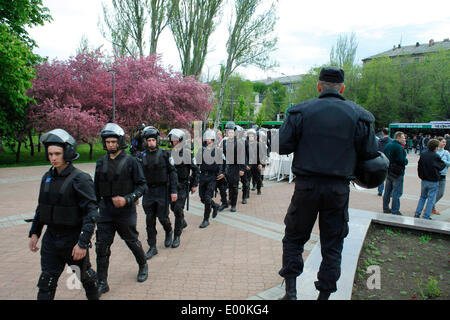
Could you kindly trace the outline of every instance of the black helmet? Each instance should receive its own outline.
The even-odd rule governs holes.
[[[185,133],[184,131],[180,129],[175,128],[171,130],[168,135],[168,138],[170,142],[174,140],[179,140],[177,141],[182,142],[185,135]]]
[[[355,177],[354,182],[361,187],[369,189],[377,187],[383,183],[386,178],[389,165],[389,161],[383,152],[378,152],[379,156],[373,159],[364,161],[357,163],[355,171]]]
[[[225,130],[236,130],[237,128],[237,127],[234,121],[228,121],[225,126]]]
[[[155,138],[157,141],[158,146],[160,143],[160,133],[158,129],[153,126],[146,126],[148,127],[144,128],[142,135],[145,140],[146,140],[149,138]]]
[[[100,135],[103,141],[103,146],[104,150],[107,150],[105,139],[113,137],[118,139],[118,148],[121,149],[126,149],[128,145],[126,144],[125,137],[125,133],[123,129],[118,125],[114,123],[107,123],[100,133]]]
[[[63,158],[66,162],[71,162],[79,158],[80,155],[76,152],[77,147],[75,139],[68,133],[62,129],[55,129],[41,136],[40,142],[44,144],[45,148],[46,155],[46,159],[49,160],[48,153],[48,146],[54,145],[62,147],[64,151]]]

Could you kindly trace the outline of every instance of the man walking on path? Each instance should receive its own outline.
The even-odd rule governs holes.
[[[415,218],[420,218],[425,202],[427,202],[424,214],[422,219],[432,220],[430,216],[436,197],[439,185],[440,171],[444,169],[446,165],[441,159],[439,155],[436,152],[439,146],[439,141],[435,139],[431,139],[428,143],[427,148],[428,150],[421,154],[418,164],[418,175],[421,180],[421,194],[415,214]]]
[[[408,163],[406,150],[403,147],[405,141],[405,137],[404,133],[399,131],[395,133],[394,140],[385,146],[384,152],[390,162],[388,172],[388,176],[386,180],[385,190],[383,198],[383,213],[391,213],[395,215],[402,215],[400,211],[400,198],[403,192],[403,185],[405,170],[405,168]],[[391,196],[392,198],[392,208],[389,208]]]

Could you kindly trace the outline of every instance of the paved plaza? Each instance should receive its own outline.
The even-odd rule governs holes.
[[[113,245],[108,280],[111,290],[102,296],[102,300],[118,299],[155,300],[246,300],[281,285],[282,279],[278,274],[281,265],[283,228],[283,220],[294,190],[294,184],[286,181],[266,181],[260,197],[253,190],[246,206],[241,204],[242,191],[240,189],[237,213],[232,213],[226,208],[204,230],[199,228],[203,215],[203,207],[197,194],[191,196],[189,211],[184,211],[188,226],[182,234],[180,248],[164,248],[164,231],[157,221],[158,239],[158,254],[149,261],[149,279],[143,283],[136,283],[138,267],[132,254],[117,234]],[[31,225],[23,220],[33,218],[37,202],[40,179],[50,166],[38,166],[0,169],[0,299],[36,299],[38,278],[40,274],[40,254],[31,252],[28,248],[28,232]],[[417,155],[409,154],[400,211],[406,216],[413,217],[420,193],[420,181],[417,175]],[[382,213],[382,198],[377,195],[377,190],[358,190],[351,186],[350,209]],[[60,300],[85,299],[84,290],[73,288],[70,270],[66,269],[59,281],[56,298]],[[450,223],[450,193],[448,190],[437,206],[442,215],[431,215],[434,220]],[[145,251],[149,248],[146,241],[145,218],[142,206],[138,206],[138,229]],[[311,237],[305,248],[304,259],[306,260],[315,247],[319,238],[317,222]],[[75,164],[77,167],[93,175],[96,164]],[[90,251],[91,262],[96,270],[94,246]],[[352,272],[344,268],[341,273],[343,277]],[[173,225],[174,217],[171,211],[170,216]]]

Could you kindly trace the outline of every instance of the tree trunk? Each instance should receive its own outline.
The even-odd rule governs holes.
[[[22,142],[20,141],[18,141],[18,145],[16,153],[16,163],[18,164],[20,161],[20,153]]]
[[[41,143],[40,142],[41,134],[39,131],[38,138],[38,145],[37,143],[38,149],[39,154],[41,151]]]
[[[28,132],[28,135],[30,143],[30,155],[33,156],[34,156],[34,144],[32,139],[32,135],[31,128]]]
[[[92,160],[93,154],[93,144],[91,143],[89,143],[90,148],[89,155],[89,160]]]

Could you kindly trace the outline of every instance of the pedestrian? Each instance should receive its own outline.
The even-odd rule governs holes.
[[[89,248],[91,244],[91,239],[98,216],[98,210],[93,181],[90,175],[73,166],[72,162],[79,158],[75,139],[64,130],[60,129],[55,129],[41,136],[40,142],[44,144],[46,159],[51,162],[52,166],[44,175],[41,182],[38,200],[38,204],[29,234],[29,249],[33,252],[39,251],[37,244],[44,226],[48,226],[42,239],[41,260],[41,274],[39,278],[37,300],[53,300],[55,296],[58,280],[67,263],[74,271],[76,266],[79,272],[74,272],[83,285],[88,300],[98,300],[98,285],[97,274],[91,267],[89,256]]]
[[[345,100],[342,94],[345,90],[343,69],[334,67],[326,67],[321,70],[317,87],[320,97],[293,106],[288,110],[289,115],[279,130],[279,153],[286,155],[294,153],[292,172],[296,176],[294,193],[284,221],[286,227],[283,242],[282,267],[278,274],[286,280],[286,293],[283,299],[295,300],[297,292],[296,287],[296,278],[303,272],[303,261],[302,256],[304,245],[308,240],[318,215],[319,221],[322,261],[315,286],[320,292],[318,299],[325,300],[337,290],[336,283],[340,276],[341,255],[344,239],[348,233],[349,182],[354,178],[354,172],[357,162],[380,158],[377,149],[374,130],[371,125],[375,120],[372,114],[353,102]],[[373,187],[377,187],[382,180],[378,179]]]
[[[445,134],[444,137],[446,141],[446,144],[444,149],[450,152],[450,136],[449,134]]]
[[[245,154],[244,173],[241,177],[240,175],[240,180],[242,184],[242,204],[246,204],[247,200],[250,196],[250,168],[248,165],[248,141],[246,138],[246,132],[242,127],[237,125],[235,133],[237,141],[244,145]]]
[[[137,133],[131,141],[131,144],[129,149],[130,153],[134,156],[138,156],[140,152],[142,152],[145,148],[145,144],[143,140],[142,133],[143,129],[146,127],[144,122],[138,127],[136,129]]]
[[[219,206],[213,199],[216,182],[224,179],[224,157],[221,149],[214,145],[217,139],[216,134],[213,129],[207,129],[203,135],[203,139],[205,142],[205,146],[196,154],[196,161],[199,166],[200,171],[199,188],[199,194],[201,201],[204,205],[204,213],[203,220],[199,228],[206,228],[209,224],[209,219],[211,214],[211,210],[213,211],[212,216],[214,219],[217,215]]]
[[[378,151],[383,152],[385,147],[388,143],[392,142],[392,138],[389,137],[389,129],[387,128],[383,128],[382,132],[382,136],[378,141]],[[378,196],[382,196],[384,188],[384,180],[383,182],[378,188]]]
[[[99,294],[107,293],[110,289],[107,279],[112,244],[116,233],[124,240],[134,256],[139,268],[137,278],[137,282],[145,282],[148,277],[148,267],[142,245],[138,238],[139,234],[136,227],[137,223],[136,201],[143,195],[147,188],[145,177],[137,159],[124,151],[127,147],[124,130],[118,125],[113,123],[107,123],[100,133],[104,149],[108,152],[105,156],[99,159],[96,164],[94,180],[99,207],[100,217],[97,226],[96,240],[97,268],[99,283]]]
[[[446,166],[440,173],[438,189],[435,202],[434,202],[432,210],[432,214],[440,215],[440,212],[436,210],[435,206],[437,203],[443,196],[445,192],[446,182],[446,176],[448,168],[450,165],[450,153],[445,148],[447,143],[446,139],[442,137],[438,137],[437,139],[439,142],[439,146],[436,152],[440,157],[442,161],[446,164]]]
[[[420,153],[428,151],[427,147],[428,143],[431,138],[431,134],[430,136],[429,134],[425,136],[422,142],[422,152]]]
[[[384,152],[390,162],[387,178],[385,184],[385,189],[383,197],[383,213],[391,213],[395,215],[403,215],[400,211],[400,198],[403,192],[403,187],[405,168],[408,163],[406,151],[403,147],[405,140],[405,134],[399,131],[394,134],[394,140],[386,145],[384,149]],[[391,196],[392,198],[392,206],[390,209]]]
[[[183,130],[175,128],[170,131],[168,135],[169,143],[171,143],[173,147],[171,154],[174,161],[178,179],[177,190],[177,199],[175,202],[171,202],[170,207],[175,216],[174,231],[174,238],[172,244],[172,248],[177,248],[180,244],[180,239],[183,229],[188,226],[185,219],[183,210],[190,191],[193,195],[197,190],[199,182],[199,169],[196,163],[196,161],[190,149],[190,144]]]
[[[158,129],[152,126],[148,126],[143,131],[143,136],[148,148],[142,153],[140,158],[147,184],[148,190],[144,195],[142,204],[146,217],[147,242],[150,247],[146,254],[146,259],[150,259],[158,253],[156,245],[157,241],[156,219],[158,218],[165,232],[165,240],[164,244],[166,248],[172,246],[173,236],[173,231],[169,215],[169,204],[177,201],[177,194],[178,178],[174,161],[169,152],[160,148],[160,133]]]
[[[421,181],[421,194],[415,213],[415,218],[420,218],[423,209],[426,203],[423,219],[432,220],[431,215],[432,208],[435,202],[437,192],[439,187],[440,171],[446,168],[446,164],[442,161],[440,156],[436,152],[440,144],[438,140],[434,139],[430,139],[427,146],[427,151],[423,152],[420,156],[418,164],[418,174]]]

